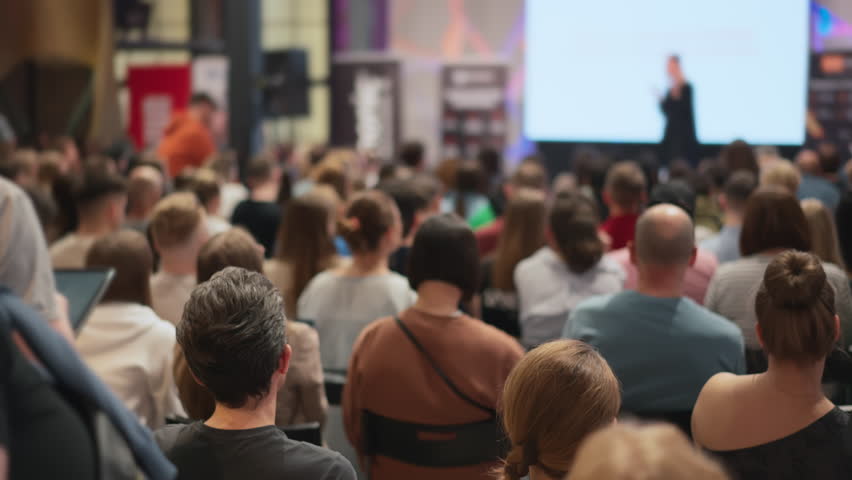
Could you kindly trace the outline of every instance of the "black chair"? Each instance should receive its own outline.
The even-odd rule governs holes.
[[[672,411],[668,412],[629,412],[628,415],[633,416],[643,421],[654,422],[660,422],[671,423],[677,427],[690,438],[692,438],[691,431],[691,421],[692,411]]]
[[[322,434],[319,422],[312,422],[308,423],[290,425],[280,428],[290,439],[308,443],[318,446],[322,446]]]
[[[506,454],[507,442],[496,418],[468,424],[454,425],[427,425],[401,421],[382,416],[369,411],[364,411],[362,416],[364,451],[368,459],[380,455],[417,466],[442,468],[476,465],[493,462]]]
[[[330,406],[340,406],[342,402],[342,396],[344,385],[345,387],[347,371],[345,370],[329,369],[324,369],[324,386],[328,403]]]

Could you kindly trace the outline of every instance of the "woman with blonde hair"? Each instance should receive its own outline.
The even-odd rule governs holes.
[[[578,451],[573,470],[566,480],[728,480],[728,476],[718,464],[694,448],[680,430],[671,425],[661,424],[644,426],[630,425],[613,425],[592,434],[583,443]]]
[[[496,327],[517,338],[521,335],[518,319],[518,295],[514,280],[515,266],[545,245],[545,237],[547,214],[544,192],[525,189],[517,192],[508,203],[504,224],[494,255],[485,259],[482,263],[479,292],[480,318],[487,323]]]
[[[502,469],[502,480],[518,480],[527,476],[532,480],[550,480],[561,479],[571,470],[577,450],[584,438],[594,431],[614,422],[621,406],[619,383],[606,361],[590,345],[574,340],[559,340],[544,344],[529,352],[515,367],[507,378],[502,398],[502,415],[505,431],[512,445]]]
[[[840,251],[838,233],[832,213],[820,200],[809,198],[801,201],[801,206],[810,228],[811,244],[811,252],[818,256],[824,262],[831,263],[840,268],[845,270],[845,265]]]

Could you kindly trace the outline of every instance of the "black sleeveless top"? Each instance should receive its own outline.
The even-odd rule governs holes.
[[[852,425],[849,414],[836,407],[825,415],[805,428],[786,437],[764,444],[738,450],[711,452],[726,465],[734,480],[801,480],[818,479],[822,480],[845,479],[852,479]]]

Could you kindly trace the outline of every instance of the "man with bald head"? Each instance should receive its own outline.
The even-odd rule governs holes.
[[[124,227],[146,234],[149,218],[155,206],[162,196],[164,191],[164,179],[163,172],[152,165],[141,164],[131,169],[128,178],[128,197],[127,210]]]
[[[741,332],[733,323],[709,311],[682,294],[684,276],[696,257],[694,226],[688,214],[679,207],[669,204],[660,204],[645,211],[638,220],[634,242],[629,244],[630,257],[638,272],[637,289],[588,299],[574,309],[566,324],[563,336],[584,341],[598,349],[610,365],[623,386],[623,404],[625,411],[641,415],[684,414],[690,412],[704,383],[717,372],[729,372],[740,374],[745,372],[744,345]]]

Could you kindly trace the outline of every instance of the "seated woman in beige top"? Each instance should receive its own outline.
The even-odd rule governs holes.
[[[288,318],[297,319],[297,300],[313,277],[325,270],[342,266],[343,260],[336,252],[333,240],[336,228],[336,207],[338,202],[336,193],[328,187],[317,187],[307,194],[291,199],[287,205],[277,233],[275,256],[264,263],[264,272],[273,284],[281,291],[285,301],[285,312]]]
[[[312,422],[324,423],[327,407],[319,350],[319,343],[316,331],[306,325],[289,321],[287,327],[287,336],[293,351],[289,369],[282,389],[279,393],[275,425],[284,426]],[[227,266],[235,266],[262,273],[263,253],[262,247],[256,243],[249,233],[239,228],[233,228],[210,239],[199,254],[197,272],[199,285]],[[182,352],[177,352],[174,369],[181,401],[190,418],[203,420],[209,418],[215,407],[213,396],[193,378]]]

